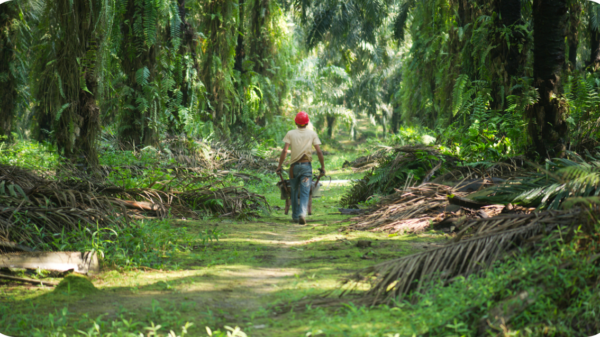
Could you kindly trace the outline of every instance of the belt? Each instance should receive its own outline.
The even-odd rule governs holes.
[[[289,175],[290,179],[292,179],[294,178],[293,167],[296,165],[307,165],[312,167],[310,161],[306,162],[296,162],[291,164],[290,166],[290,170]]]

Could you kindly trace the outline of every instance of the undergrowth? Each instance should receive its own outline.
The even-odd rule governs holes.
[[[507,303],[502,300],[527,291],[534,301],[523,310],[506,314],[510,321],[497,323],[498,332],[504,332],[503,336],[588,336],[596,334],[600,329],[597,317],[600,302],[599,289],[600,267],[597,263],[587,263],[587,259],[593,254],[591,249],[581,250],[577,243],[549,245],[536,255],[522,255],[514,260],[497,264],[491,269],[481,275],[455,279],[449,286],[439,284],[413,302],[398,300],[392,303],[375,307],[348,305],[333,312],[320,308],[314,308],[307,336],[415,336],[425,334],[429,336],[479,336],[477,330],[482,322],[495,321],[490,312],[494,307]]]
[[[37,308],[32,308],[31,313],[25,314],[12,314],[10,304],[0,304],[0,325],[4,333],[14,334],[16,336],[41,337],[65,337],[69,336],[104,337],[129,337],[152,336],[179,337],[190,336],[225,337],[246,337],[247,335],[238,327],[232,328],[228,326],[214,330],[205,326],[205,333],[198,335],[197,329],[195,334],[190,334],[189,330],[193,327],[195,328],[194,324],[181,319],[180,314],[172,310],[191,310],[193,306],[189,304],[183,306],[163,307],[157,302],[153,302],[151,307],[147,308],[149,321],[140,321],[130,317],[130,313],[125,310],[120,310],[119,319],[107,319],[104,314],[92,319],[86,314],[80,315],[69,311],[67,307],[48,314],[36,314]]]
[[[97,252],[103,259],[103,264],[108,267],[127,270],[144,266],[159,269],[168,269],[173,267],[173,263],[166,262],[177,253],[190,251],[198,241],[217,240],[221,234],[219,232],[201,233],[195,235],[189,232],[187,227],[173,226],[169,220],[144,220],[132,221],[128,226],[116,227],[109,227],[91,229],[87,227],[81,226],[75,231],[68,232],[64,230],[60,233],[50,233],[38,228],[32,229],[38,232],[38,236],[52,236],[51,240],[38,245],[31,248],[43,251],[88,251]]]

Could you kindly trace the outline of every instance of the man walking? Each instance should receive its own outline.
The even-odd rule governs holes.
[[[325,168],[323,155],[319,145],[321,144],[320,140],[316,132],[307,128],[310,119],[306,113],[301,111],[297,115],[295,119],[297,129],[289,131],[284,138],[285,145],[280,157],[277,172],[281,172],[283,163],[287,155],[288,148],[291,148],[291,164],[290,168],[291,192],[292,218],[294,223],[306,224],[306,218],[310,191],[312,183],[312,147],[314,146],[321,166],[320,171],[320,176],[325,176]]]

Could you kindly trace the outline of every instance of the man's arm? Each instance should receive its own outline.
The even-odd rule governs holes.
[[[325,167],[323,154],[321,150],[319,145],[314,145],[319,161],[320,162],[322,171],[320,173],[321,177],[325,175]]]
[[[280,172],[282,168],[283,163],[285,160],[287,156],[287,152],[290,145],[291,144],[285,143],[285,145],[280,156],[279,160],[279,164],[277,170],[277,172]]]

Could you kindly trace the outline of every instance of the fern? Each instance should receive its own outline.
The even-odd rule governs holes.
[[[150,74],[150,70],[146,67],[142,68],[141,68],[136,71],[136,81],[140,86],[145,87],[148,85],[148,81]]]
[[[59,121],[61,117],[63,112],[72,104],[69,103],[67,103],[58,109],[55,115],[55,121]]]
[[[465,99],[464,91],[469,79],[467,74],[461,74],[456,80],[454,87],[453,94],[453,104],[452,113],[454,117],[463,107]],[[469,97],[466,98],[469,100]]]
[[[143,1],[144,3],[143,23],[144,35],[146,39],[148,47],[150,47],[156,44],[157,35],[158,19],[158,12],[159,4],[161,0],[134,0],[137,1]]]

